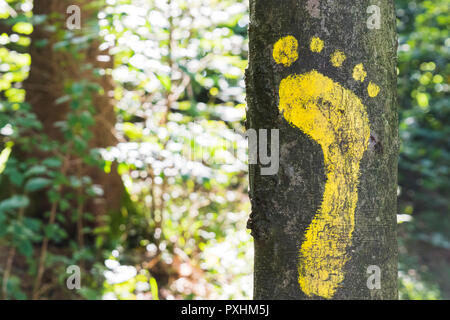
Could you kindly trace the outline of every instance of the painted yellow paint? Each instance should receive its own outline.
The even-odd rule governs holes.
[[[303,131],[320,145],[323,151],[327,178],[321,206],[306,232],[304,241],[301,246],[299,254],[298,279],[300,286],[304,293],[310,296],[315,295],[327,298],[332,298],[344,278],[344,265],[349,260],[346,250],[351,245],[355,222],[354,214],[358,198],[357,188],[359,181],[359,164],[368,145],[370,133],[369,122],[365,107],[354,93],[343,87],[338,83],[316,71],[312,71],[299,75],[291,75],[281,81],[279,90],[280,100],[279,108],[288,122]]]
[[[310,46],[310,50],[317,53],[322,51],[324,46],[324,42],[319,38],[317,37],[313,37],[311,40]]]
[[[355,226],[355,211],[358,199],[358,191],[360,162],[368,145],[370,134],[370,127],[366,108],[355,94],[338,83],[315,70],[306,73],[291,75],[281,81],[279,89],[280,102],[279,109],[290,124],[300,129],[319,144],[323,150],[326,178],[327,178],[321,206],[305,234],[305,238],[299,250],[298,281],[303,292],[309,296],[315,295],[331,299],[344,279],[344,267],[349,258],[347,251],[352,242],[352,236]],[[274,60],[289,67],[298,57],[298,44],[290,36],[281,39],[274,46]],[[333,66],[341,67],[346,59],[345,53],[337,49],[329,58]],[[363,82],[367,75],[362,62],[353,68],[353,79]],[[313,37],[310,44],[311,52],[322,52],[325,43],[318,37]],[[369,82],[367,89],[370,97],[376,97],[381,89],[375,83]]]
[[[346,58],[345,54],[340,50],[336,50],[331,56],[331,58],[330,60],[333,66],[336,67],[341,67]]]
[[[367,74],[362,63],[361,63],[357,65],[356,65],[353,70],[353,78],[357,81],[359,81],[364,82],[365,78],[366,78]]]
[[[373,98],[377,96],[378,95],[380,91],[380,87],[376,84],[372,82],[369,82],[368,88],[367,88],[369,96]]]
[[[280,39],[275,43],[273,51],[273,58],[278,64],[282,64],[287,67],[291,66],[298,58],[298,42],[296,38],[292,36],[287,36]]]

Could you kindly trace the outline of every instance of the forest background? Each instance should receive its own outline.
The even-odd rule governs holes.
[[[80,30],[70,30],[61,24],[57,11],[46,14],[33,13],[33,0],[0,0],[0,264],[1,295],[3,299],[53,298],[92,299],[252,299],[253,243],[246,224],[250,209],[248,197],[247,142],[241,133],[245,131],[245,94],[244,73],[247,66],[247,29],[249,20],[247,2],[236,0],[120,0],[90,1],[81,11],[95,12]],[[398,54],[398,100],[401,152],[399,160],[398,216],[399,254],[399,298],[404,299],[450,299],[450,181],[449,177],[450,147],[449,0],[419,1],[396,0],[399,39]],[[29,103],[41,92],[28,85],[30,70],[44,66],[42,62],[33,60],[30,53],[33,46],[49,49],[66,58],[50,75],[63,74],[62,93],[54,102],[55,108],[44,111]],[[105,200],[105,182],[83,170],[65,170],[65,166],[96,167],[107,175],[118,174],[124,187],[116,206],[92,205]],[[107,141],[107,135],[99,131],[97,95],[106,96],[113,101],[114,122],[108,129],[114,143]],[[65,118],[50,124],[61,135],[55,138],[40,118],[46,112],[58,113],[57,105],[69,105]],[[67,266],[81,267],[81,290],[69,290],[66,286]],[[85,50],[97,44],[104,53],[96,59],[105,65],[86,63]],[[90,77],[71,77],[68,66],[88,72]],[[32,41],[35,30],[45,30],[49,37]],[[105,77],[112,79],[108,93],[98,82]],[[41,83],[45,90],[54,90],[49,83]],[[101,142],[98,146],[88,142],[95,139]],[[49,209],[39,214],[41,206]]]

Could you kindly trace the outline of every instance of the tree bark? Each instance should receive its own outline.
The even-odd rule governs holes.
[[[249,66],[246,73],[248,111],[247,112],[247,129],[279,129],[279,171],[272,175],[262,175],[262,163],[250,165],[250,196],[252,207],[249,223],[255,242],[254,299],[397,299],[397,245],[396,238],[398,131],[396,101],[396,53],[397,45],[394,1],[377,2],[377,7],[372,6],[373,1],[287,0],[250,0],[249,51]]]

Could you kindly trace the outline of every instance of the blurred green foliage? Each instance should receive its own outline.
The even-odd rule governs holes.
[[[252,242],[245,225],[248,213],[245,140],[238,132],[242,132],[245,109],[243,73],[246,66],[246,52],[247,6],[241,2],[231,1],[171,1],[108,1],[99,15],[100,35],[104,40],[102,49],[109,49],[115,60],[114,70],[96,70],[100,74],[111,73],[116,82],[117,120],[116,131],[120,144],[102,151],[105,172],[110,170],[115,161],[130,197],[116,215],[110,217],[108,226],[104,228],[108,235],[109,252],[102,268],[91,269],[92,274],[102,272],[105,278],[103,288],[90,287],[86,282],[79,293],[85,298],[143,299],[198,298],[249,298],[251,294]],[[14,17],[4,13],[5,23],[12,27],[12,33],[1,34],[5,46],[4,73],[2,107],[21,102],[16,112],[3,113],[3,159],[8,160],[3,177],[16,168],[13,157],[9,156],[12,144],[16,150],[23,135],[12,119],[24,120],[21,110],[29,117],[34,116],[24,103],[24,94],[21,83],[26,76],[31,61],[25,50],[12,45],[19,31],[29,34],[34,23],[42,23],[45,17],[31,15],[31,1],[8,1],[18,15]],[[66,122],[57,124],[65,134],[65,144],[80,153],[85,152],[93,118],[83,112],[69,115]],[[59,208],[70,200],[61,199],[59,184],[49,178],[49,168],[41,167],[40,177],[31,184],[24,182],[31,189],[46,189]],[[89,83],[68,83],[66,95],[60,98],[59,102],[71,101],[73,107],[86,106],[89,114],[89,95],[84,89]],[[61,38],[53,50],[65,50],[77,58],[77,46],[81,37],[59,30]],[[71,257],[80,257],[80,248],[73,244],[74,252],[58,258],[59,263],[45,262],[53,267],[79,263]],[[23,286],[16,276],[8,276],[8,298],[25,298],[24,293],[14,294],[11,285]],[[4,199],[5,206],[12,202],[15,210],[29,205],[16,190],[13,199]],[[35,233],[41,236],[28,246],[37,248],[47,229],[42,223],[35,226]],[[50,242],[57,243],[57,233],[64,238],[64,234],[52,232]],[[66,156],[70,148],[53,145]],[[72,182],[71,178],[59,173],[59,180]],[[36,274],[36,269],[31,258],[29,273]],[[20,77],[9,76],[12,66]],[[64,270],[57,268],[57,274],[64,278]],[[20,51],[29,60],[19,60]],[[32,136],[44,137],[38,130]],[[8,244],[9,238],[5,235],[2,243]],[[25,120],[27,127],[34,122]]]
[[[27,77],[30,66],[30,56],[26,52],[30,44],[28,36],[33,31],[33,24],[45,22],[45,17],[33,17],[31,13],[31,1],[8,1],[9,5],[8,10],[0,12],[3,19],[1,27],[10,29],[11,33],[2,33],[0,38],[4,47],[0,48],[1,87],[0,94],[0,142],[2,146],[0,184],[0,239],[2,270],[1,295],[3,299],[15,299],[36,298],[45,295],[40,292],[52,285],[42,283],[45,270],[51,270],[54,276],[56,285],[64,287],[66,266],[89,262],[94,270],[96,261],[103,258],[103,252],[98,240],[102,239],[105,234],[86,225],[80,228],[78,239],[69,239],[68,230],[83,217],[83,221],[93,221],[94,217],[84,206],[88,199],[95,198],[104,191],[89,176],[85,176],[80,172],[76,174],[68,174],[68,167],[74,165],[70,160],[76,158],[87,164],[102,168],[104,162],[98,151],[90,148],[88,143],[92,135],[91,128],[94,123],[93,95],[101,90],[99,86],[86,80],[65,83],[65,95],[55,101],[56,105],[66,101],[70,104],[66,119],[54,124],[59,128],[64,139],[60,141],[50,139],[45,133],[42,126],[26,102],[22,81]],[[67,45],[54,49],[70,51],[77,62],[77,51],[73,45],[76,34],[60,32],[61,41],[66,41]],[[80,239],[91,232],[96,235],[97,241],[94,247],[84,246]],[[59,247],[64,242],[68,248],[64,250],[50,252],[47,247],[47,242]],[[41,212],[32,209],[38,207],[40,203],[49,203],[48,211]],[[86,277],[86,282],[93,286],[103,280]],[[25,265],[20,269],[13,268],[16,264]],[[83,44],[78,41],[76,46],[78,50]],[[18,41],[23,37],[29,41]]]
[[[116,146],[101,150],[102,160],[97,159],[95,150],[86,150],[93,120],[90,94],[98,89],[87,83],[69,83],[61,101],[72,101],[72,111],[66,122],[58,124],[65,134],[66,141],[60,145],[48,140],[41,131],[41,126],[26,103],[22,82],[27,76],[31,61],[27,52],[33,27],[46,17],[31,15],[32,0],[8,0],[9,8],[1,5],[0,18],[10,31],[0,33],[0,169],[2,186],[7,179],[14,185],[0,200],[0,247],[13,248],[28,261],[30,275],[36,273],[40,244],[45,236],[55,243],[65,238],[64,216],[58,214],[53,224],[24,215],[31,193],[46,190],[49,199],[63,210],[74,196],[81,203],[102,191],[87,177],[68,177],[61,171],[65,153],[92,154],[84,159],[110,171],[116,161],[129,196],[118,213],[110,217],[105,229],[84,231],[96,235],[96,246],[83,251],[74,240],[69,253],[47,257],[47,265],[54,267],[62,286],[65,280],[64,266],[85,261],[96,261],[89,273],[98,281],[84,282],[79,294],[85,299],[148,299],[251,298],[253,244],[245,225],[249,210],[247,191],[246,141],[238,132],[242,131],[245,118],[244,70],[246,66],[248,11],[246,1],[230,0],[108,0],[98,16],[103,49],[108,49],[115,62],[113,70],[94,70],[100,74],[111,73],[116,83],[114,95],[118,122],[115,128],[121,142]],[[450,160],[449,119],[449,0],[419,1],[397,1],[399,40],[399,94],[400,136],[402,143],[399,167],[399,222],[400,271],[399,276],[400,299],[437,299],[450,297],[450,218],[449,165]],[[61,151],[38,164],[32,157],[23,163],[16,160],[11,151],[20,148],[30,150],[37,146],[47,151],[57,149]],[[13,270],[5,283],[9,298],[24,299],[23,284]],[[66,50],[76,56],[79,37],[64,32],[55,50]],[[61,193],[61,186],[79,190],[84,187],[87,193]],[[5,268],[1,266],[1,280],[5,279]],[[78,212],[71,212],[75,221]]]
[[[449,34],[450,17],[449,13],[450,1],[446,0],[420,1],[410,1],[396,0],[397,8],[399,39],[399,58],[398,99],[400,123],[401,152],[399,162],[399,214],[411,221],[399,225],[400,265],[400,286],[401,297],[406,299],[433,298],[450,298],[450,220],[448,216],[450,212],[450,139],[449,56],[450,41]]]
[[[111,270],[107,274],[106,297],[123,299],[138,298],[154,298],[157,279],[160,299],[227,298],[249,298],[251,294],[251,270],[252,249],[251,238],[245,228],[249,205],[246,194],[247,186],[245,155],[245,139],[236,131],[242,131],[245,112],[243,73],[246,66],[246,54],[247,7],[242,1],[137,1],[111,1],[100,15],[100,23],[103,27],[102,34],[115,59],[115,67],[112,74],[117,83],[115,94],[119,119],[117,129],[122,138],[120,144],[102,153],[107,161],[117,161],[124,182],[133,202],[133,211],[123,210],[117,222],[121,231],[121,241],[108,262]],[[121,268],[129,273],[129,279],[117,281]]]

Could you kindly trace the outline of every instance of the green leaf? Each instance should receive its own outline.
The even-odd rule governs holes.
[[[0,174],[3,172],[6,166],[7,161],[11,153],[13,143],[7,143],[5,148],[1,151],[0,156]]]
[[[29,205],[29,201],[28,197],[21,195],[17,195],[5,200],[0,203],[0,212],[6,212],[6,211],[18,209],[23,208]]]
[[[38,177],[39,178],[33,178],[28,181],[25,186],[25,191],[28,192],[34,192],[42,189],[50,185],[52,181],[51,180],[46,178],[42,178]]]
[[[142,128],[137,127],[135,124],[128,122],[124,122],[123,125],[123,130],[126,136],[133,140],[141,139],[143,136],[143,132]]]
[[[56,51],[64,49],[68,47],[69,47],[70,43],[69,41],[64,40],[59,42],[58,42],[53,45],[53,49]]]
[[[151,277],[149,282],[150,284],[151,291],[152,295],[152,299],[155,300],[159,300],[158,291],[158,285],[156,279],[153,277]]]
[[[34,232],[40,231],[39,230],[42,224],[42,221],[38,219],[28,218],[24,218],[23,223],[25,227]]]
[[[21,240],[17,245],[18,251],[25,256],[29,258],[30,257],[32,256],[33,252],[33,247],[31,241],[25,240]]]
[[[25,177],[29,177],[35,175],[42,175],[46,173],[47,169],[45,166],[39,165],[37,165],[30,168],[30,169],[25,172]]]
[[[27,35],[31,34],[33,31],[33,26],[31,23],[25,22],[18,22],[13,26],[12,30],[15,32]]]
[[[9,171],[7,168],[7,173],[12,183],[17,186],[21,186],[23,182],[24,177],[22,173],[15,168],[11,168]]]
[[[60,104],[67,102],[71,100],[71,96],[69,95],[66,95],[62,96],[55,100],[55,104],[59,105]]]
[[[160,82],[163,86],[166,91],[169,92],[171,91],[171,80],[169,76],[165,75],[157,75],[157,77]]]
[[[61,165],[61,160],[53,157],[54,158],[48,158],[43,161],[42,164],[48,167],[53,168],[60,167]]]
[[[60,209],[64,211],[70,208],[70,202],[64,199],[63,198],[60,202]]]
[[[5,223],[4,223],[6,219],[6,215],[4,213],[0,211],[0,237],[3,237],[7,232],[7,227]]]
[[[80,295],[86,299],[87,300],[96,300],[101,299],[101,296],[99,294],[98,290],[82,287],[79,291]]]
[[[44,228],[46,236],[56,242],[58,242],[67,237],[67,234],[65,230],[61,228],[57,223],[46,226],[45,228]]]

